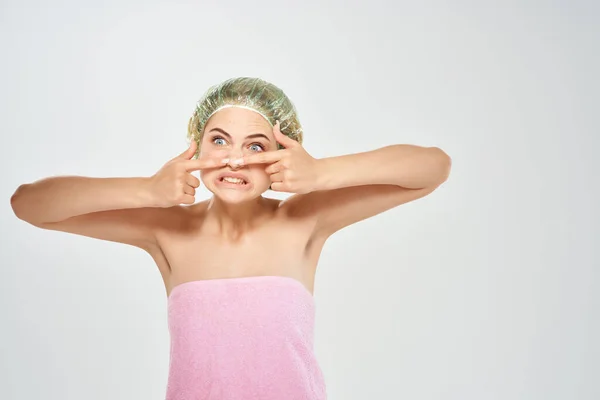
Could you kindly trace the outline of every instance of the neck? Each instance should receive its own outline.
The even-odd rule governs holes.
[[[214,195],[208,204],[207,213],[207,217],[214,222],[220,234],[229,238],[238,238],[246,232],[251,230],[257,226],[272,211],[263,197],[261,196],[247,202],[234,204],[226,203]]]

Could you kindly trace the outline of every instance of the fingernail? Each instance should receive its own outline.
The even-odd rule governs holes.
[[[236,159],[231,162],[234,165],[242,165],[243,163],[243,159],[241,158],[237,159]]]
[[[221,161],[224,165],[225,164],[229,163],[229,158],[225,158]]]

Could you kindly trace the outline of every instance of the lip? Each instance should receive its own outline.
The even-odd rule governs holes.
[[[217,185],[240,190],[249,189],[251,185],[249,178],[245,174],[237,172],[229,171],[225,171],[216,176],[215,182]],[[231,183],[224,181],[220,180],[225,177],[230,177],[234,178],[243,179],[246,183],[242,185],[238,184]]]
[[[242,179],[247,183],[250,183],[248,178],[245,174],[237,172],[229,171],[225,171],[221,173],[220,173],[217,178],[219,181],[224,177],[231,177],[235,178]]]

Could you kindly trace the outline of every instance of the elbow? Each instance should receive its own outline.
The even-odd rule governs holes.
[[[436,169],[435,177],[436,175],[436,185],[440,185],[446,181],[447,181],[450,175],[452,164],[452,160],[450,156],[445,152],[441,149],[437,147],[431,147],[432,153],[433,155],[434,153]]]
[[[442,182],[444,182],[449,178],[452,166],[452,161],[451,157],[440,149],[443,153],[442,172],[443,179]]]
[[[27,210],[29,209],[24,193],[29,185],[30,184],[21,184],[12,195],[10,199],[11,207],[16,217],[20,219],[33,225],[36,225],[32,220],[28,214]]]
[[[11,208],[16,217],[23,220],[23,208],[22,193],[26,185],[27,184],[22,184],[24,185],[20,185],[12,195],[10,199]]]

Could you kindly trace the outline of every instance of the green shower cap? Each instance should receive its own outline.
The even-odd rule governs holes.
[[[194,157],[198,157],[205,126],[210,117],[223,108],[232,107],[239,107],[255,111],[261,115],[273,126],[280,120],[280,129],[282,133],[301,144],[303,139],[303,131],[297,116],[297,112],[293,104],[281,89],[270,83],[259,78],[245,77],[239,77],[227,80],[210,88],[198,102],[195,110],[188,123],[188,139],[195,140],[199,147]],[[278,144],[278,149],[283,147]]]

